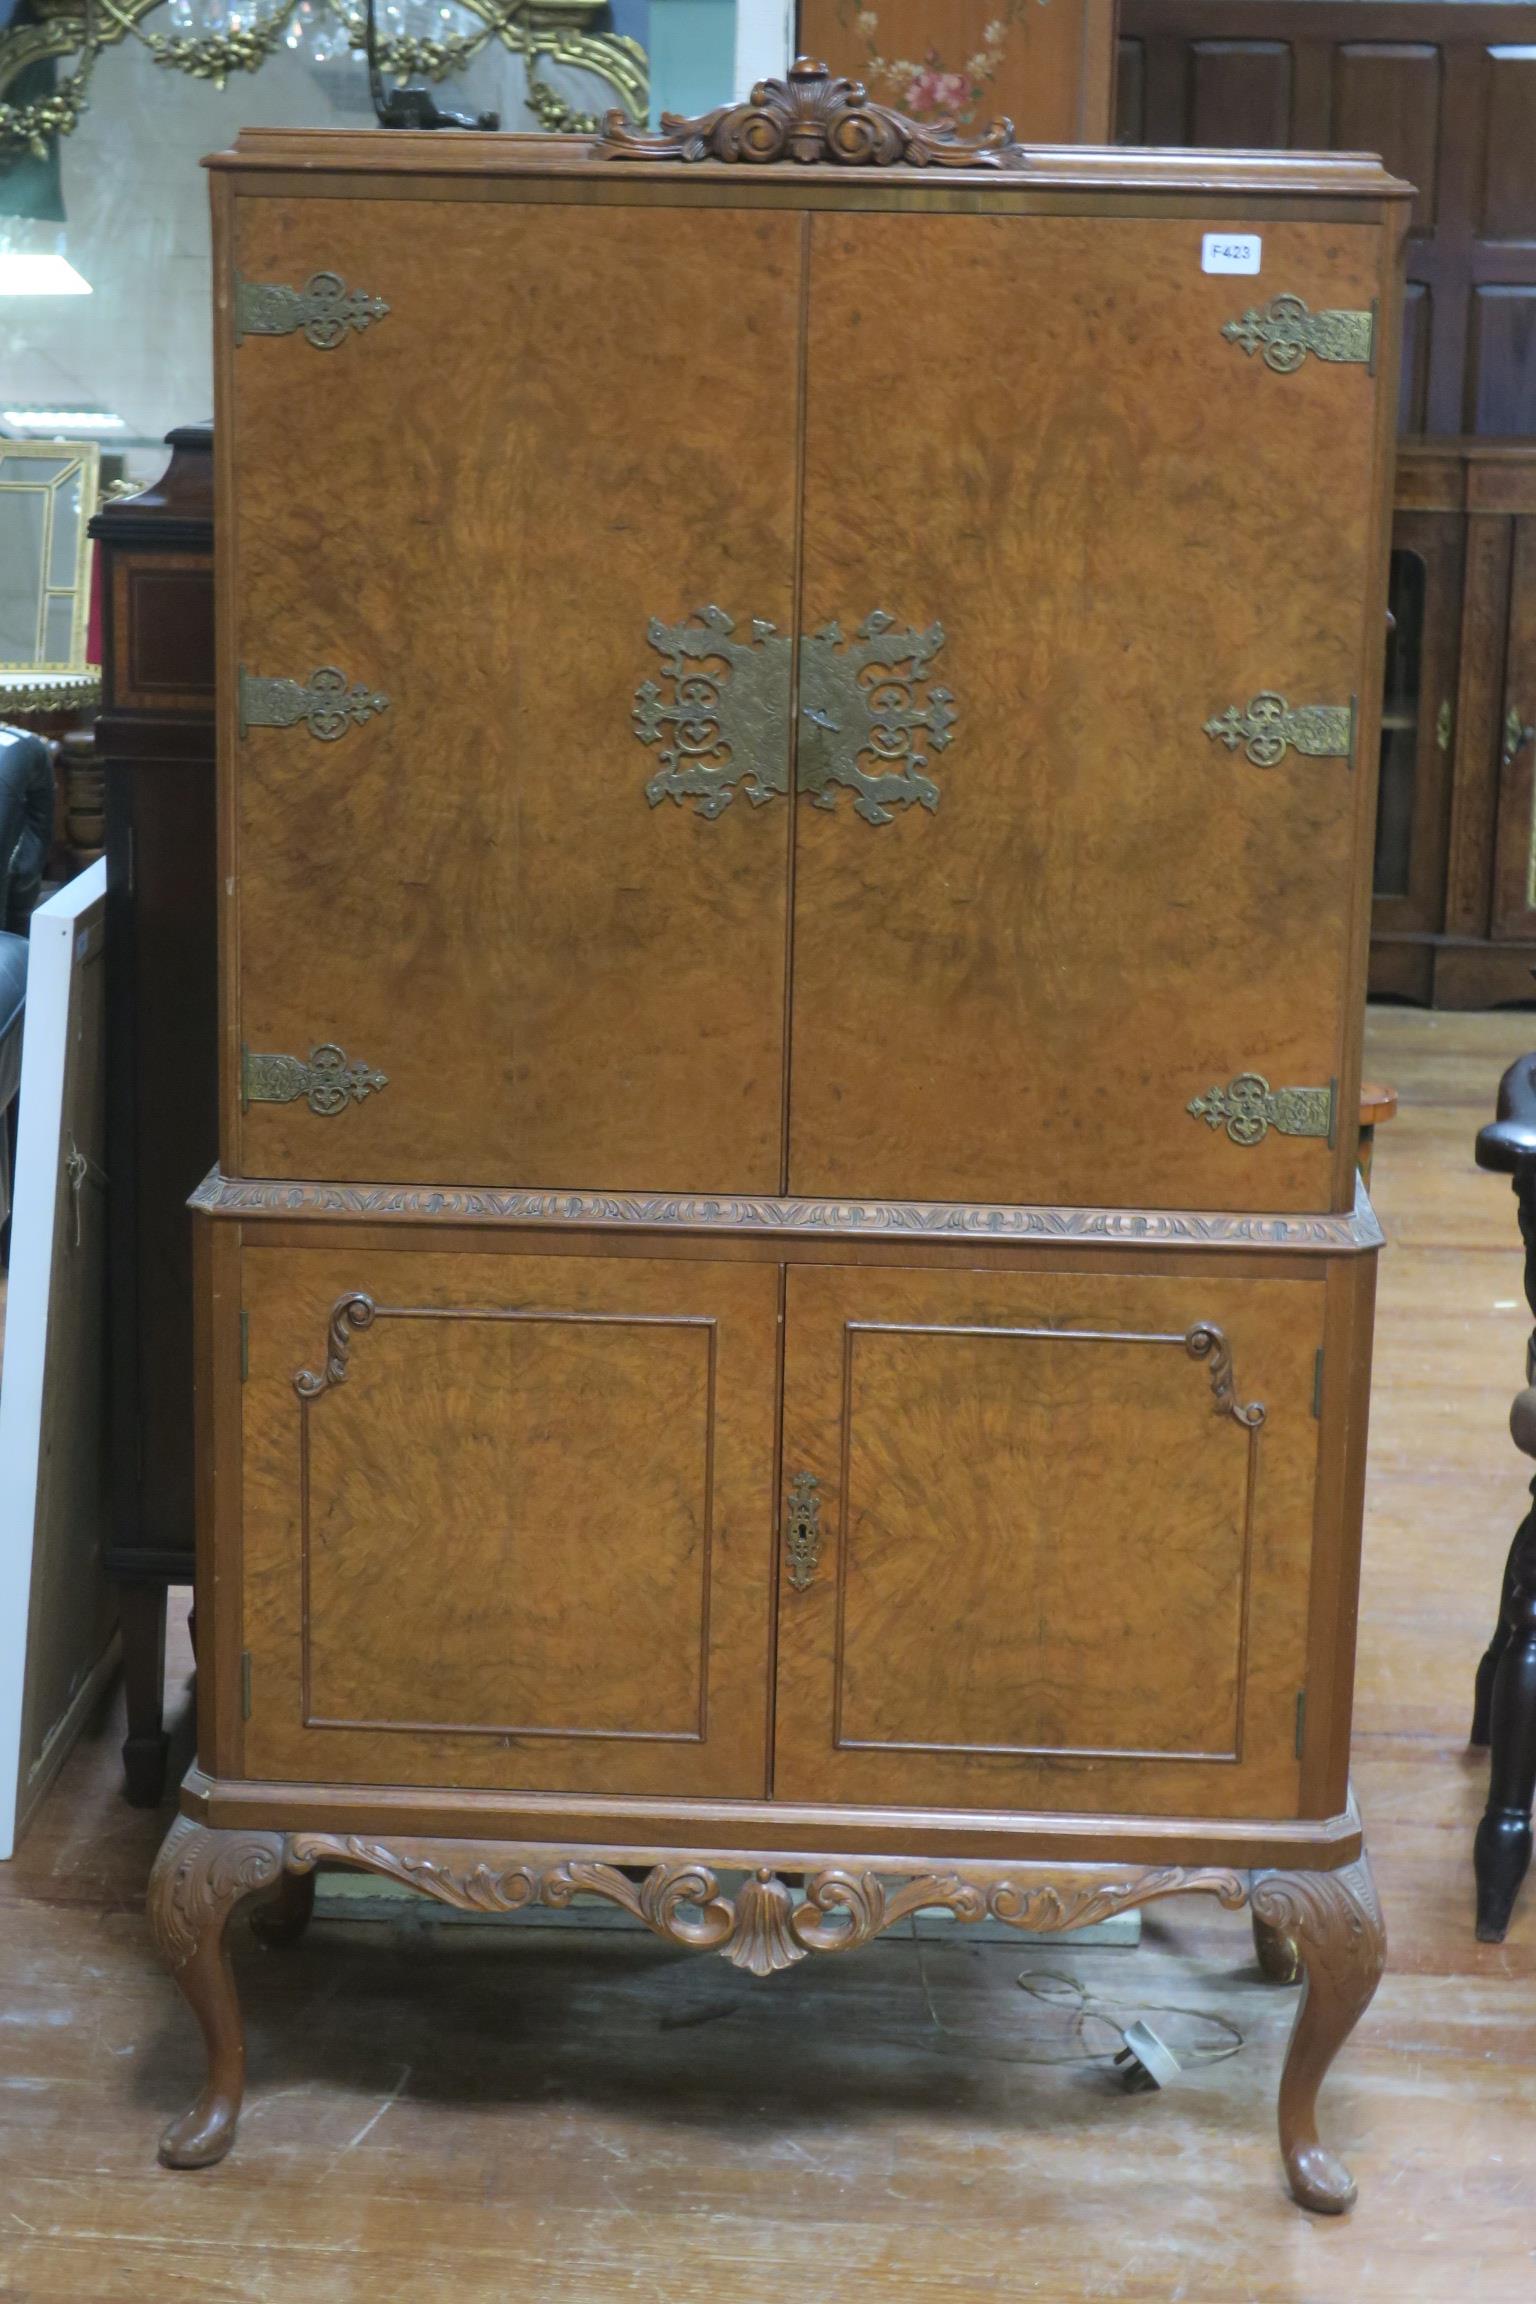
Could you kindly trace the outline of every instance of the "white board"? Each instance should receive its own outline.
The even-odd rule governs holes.
[[[105,862],[96,863],[34,912],[31,920],[10,1264],[0,1385],[0,1858],[8,1858],[89,1712],[116,1659],[115,1592],[101,1565],[108,1529],[109,1491],[106,1438]]]

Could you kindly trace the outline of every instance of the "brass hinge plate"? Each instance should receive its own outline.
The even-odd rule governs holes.
[[[1285,697],[1273,692],[1260,692],[1244,706],[1233,705],[1204,723],[1205,734],[1235,752],[1241,744],[1246,760],[1263,769],[1277,765],[1290,749],[1313,758],[1343,758],[1354,768],[1356,701],[1352,696],[1347,704],[1291,706]]]
[[[1223,1128],[1231,1141],[1246,1148],[1261,1143],[1271,1129],[1288,1136],[1333,1139],[1336,1081],[1324,1087],[1283,1087],[1273,1090],[1263,1076],[1246,1072],[1191,1099],[1185,1110],[1214,1130]]]
[[[388,1086],[388,1076],[363,1062],[348,1059],[344,1050],[335,1044],[323,1044],[312,1049],[307,1060],[286,1054],[242,1050],[242,1093],[244,1106],[254,1103],[287,1104],[304,1098],[313,1114],[330,1118]]]
[[[1261,309],[1254,307],[1221,328],[1222,337],[1240,345],[1249,357],[1261,352],[1264,365],[1279,375],[1298,371],[1310,355],[1324,362],[1374,366],[1376,311],[1374,304],[1366,310],[1310,310],[1302,298],[1282,292]]]
[[[390,697],[359,682],[349,686],[345,674],[336,667],[318,667],[305,683],[286,677],[253,676],[243,664],[239,667],[237,695],[239,734],[243,739],[251,727],[291,728],[303,723],[311,735],[323,741],[334,741],[388,708]]]
[[[251,1651],[246,1650],[241,1654],[241,1720],[249,1721],[252,1713],[252,1689],[253,1667]]]
[[[1304,1754],[1306,1722],[1306,1690],[1302,1689],[1297,1694],[1295,1706],[1294,1751],[1296,1759],[1301,1760]]]
[[[1322,1411],[1325,1356],[1324,1347],[1319,1347],[1315,1353],[1312,1413],[1315,1420],[1320,1420]]]
[[[239,1315],[240,1355],[240,1377],[242,1384],[249,1380],[249,1315],[247,1309],[241,1308]]]
[[[339,274],[317,271],[299,288],[279,283],[252,281],[236,275],[233,302],[234,340],[238,346],[248,336],[285,336],[301,331],[308,343],[319,350],[335,350],[351,332],[359,333],[389,313],[387,301],[360,288],[350,288]]]

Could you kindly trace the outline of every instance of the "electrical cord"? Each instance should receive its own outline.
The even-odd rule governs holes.
[[[1065,2054],[1000,2050],[980,2028],[946,2024],[935,2006],[924,1957],[924,1944],[913,1929],[913,1941],[919,1981],[930,2022],[944,2037],[965,2041],[969,2054],[1000,2063],[1038,2065],[1112,2064],[1125,2048],[1128,2029],[1149,2019],[1177,2019],[1198,2029],[1196,2038],[1173,2049],[1184,2069],[1219,2063],[1240,2053],[1246,2037],[1238,2025],[1214,2013],[1166,2004],[1147,2004],[1094,1995],[1074,1976],[1048,1969],[1020,1970],[1015,1982],[1032,2000],[1072,2018],[1068,2037],[1076,2044]],[[1090,2045],[1088,2027],[1101,2024],[1112,2037],[1113,2045],[1098,2049]]]

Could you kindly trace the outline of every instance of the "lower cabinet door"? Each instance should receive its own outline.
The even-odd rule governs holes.
[[[241,1267],[249,1368],[243,1391],[242,1635],[250,1679],[243,1766],[253,1777],[502,1789],[760,1796],[766,1787],[779,1275],[772,1267],[626,1258],[248,1246]]]
[[[1319,1433],[1313,1406],[1324,1289],[1316,1281],[814,1268],[788,1274],[775,1794],[793,1800],[1129,1813],[1279,1816],[1295,1813]]]

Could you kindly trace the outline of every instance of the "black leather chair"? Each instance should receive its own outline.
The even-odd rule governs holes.
[[[0,724],[0,1252],[8,1242],[11,1170],[15,1144],[27,962],[27,922],[37,901],[52,836],[54,792],[50,749],[41,737]]]

